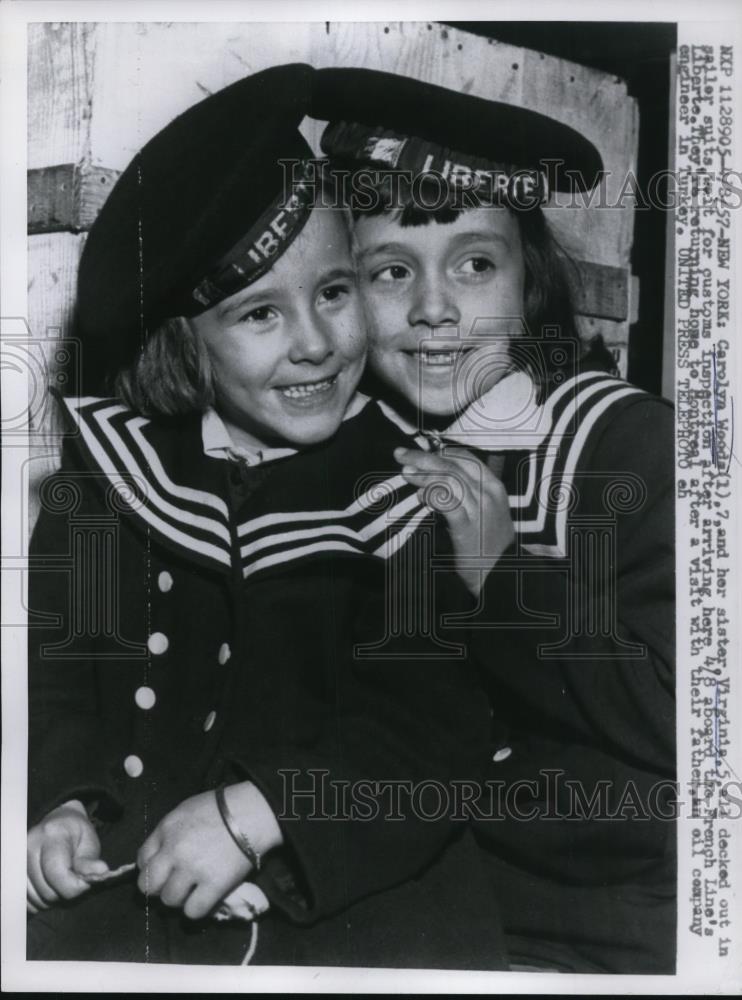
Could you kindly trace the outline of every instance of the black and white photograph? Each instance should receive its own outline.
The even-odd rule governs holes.
[[[2,172],[3,584],[3,988],[25,991],[276,992],[738,992],[742,985],[740,918],[742,783],[739,587],[734,398],[742,364],[735,338],[742,170],[737,112],[741,21],[730,3],[652,8],[536,5],[542,17],[498,3],[439,5],[150,4],[24,2],[3,4]]]

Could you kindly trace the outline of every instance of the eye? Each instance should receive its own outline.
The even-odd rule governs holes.
[[[403,280],[411,275],[410,269],[406,265],[398,264],[391,264],[376,271],[371,274],[371,281],[392,282]]]
[[[242,323],[258,325],[267,324],[276,317],[276,313],[273,307],[265,305],[253,308],[241,316],[238,322]]]
[[[333,303],[338,302],[348,296],[351,290],[349,285],[345,284],[335,284],[322,289],[319,296],[321,302]]]
[[[495,270],[495,265],[489,258],[482,256],[476,256],[468,258],[459,269],[461,273],[468,274],[481,274]]]

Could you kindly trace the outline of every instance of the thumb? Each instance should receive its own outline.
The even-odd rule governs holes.
[[[106,874],[109,870],[107,863],[103,859],[81,856],[78,853],[73,860],[73,868],[75,873],[83,877]]]
[[[88,819],[80,825],[77,842],[74,849],[73,858],[73,863],[75,870],[80,870],[80,865],[98,862],[103,866],[102,870],[107,870],[107,865],[100,860],[101,847],[99,839],[92,824]],[[101,871],[97,867],[95,871]]]

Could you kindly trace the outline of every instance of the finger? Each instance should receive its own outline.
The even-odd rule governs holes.
[[[39,895],[30,879],[27,879],[27,909],[30,912],[37,912],[40,910],[48,909],[48,906]]]
[[[109,868],[106,862],[99,858],[92,858],[76,856],[73,861],[73,866],[75,873],[84,878],[91,875],[101,875],[108,872]]]
[[[453,498],[445,484],[438,483],[434,478],[430,483],[418,489],[416,495],[419,503],[443,515],[447,518],[451,517],[455,520],[461,516],[464,505],[462,497]]]
[[[471,515],[477,496],[473,487],[462,477],[450,473],[442,475],[438,472],[428,472],[412,471],[406,467],[401,470],[406,482],[418,488],[417,497],[419,502],[455,520]]]
[[[509,507],[507,490],[503,482],[483,464],[478,459],[473,463],[452,458],[448,467],[440,473],[441,484],[458,492],[469,516],[476,516],[486,509],[486,505],[491,502]],[[427,474],[406,465],[401,471],[405,479],[413,485],[418,485],[421,480],[414,477]],[[446,508],[456,508],[456,503],[448,503]],[[435,472],[429,474],[434,477]]]
[[[190,919],[195,920],[202,919],[211,913],[211,912],[221,901],[223,894],[215,887],[202,884],[195,888],[187,900],[183,909],[184,915]]]
[[[141,870],[148,865],[152,858],[154,858],[159,851],[162,845],[162,839],[159,830],[158,826],[146,840],[138,852],[136,860],[137,865]]]
[[[29,864],[27,881],[28,885],[32,888],[39,902],[45,907],[50,903],[55,903],[59,902],[59,897],[46,880],[38,868],[32,869]]]
[[[145,864],[141,868],[137,883],[139,888],[146,896],[158,896],[170,877],[173,866],[169,857],[164,851],[160,851]]]
[[[449,491],[455,491],[459,494],[472,491],[477,485],[477,481],[461,473],[458,469],[452,468],[430,469],[423,469],[407,465],[402,467],[401,474],[410,485],[419,485],[423,483],[439,483]]]
[[[444,492],[450,494],[452,499],[458,496],[462,499],[468,496],[474,496],[477,490],[481,490],[481,477],[478,470],[474,468],[468,468],[464,465],[453,460],[442,459],[436,456],[428,462],[426,457],[425,466],[406,465],[402,467],[401,472],[406,481],[417,486],[422,480],[414,477],[428,476],[439,481]]]
[[[481,462],[470,450],[460,445],[444,443],[442,449],[438,454],[444,457],[454,459],[460,459],[469,462]]]
[[[456,463],[457,467],[468,469],[486,468],[485,463],[476,455],[468,449],[458,446],[447,444],[439,451],[425,451],[418,449],[397,448],[394,452],[395,459],[402,465],[410,465],[422,467],[447,467],[450,462]]]
[[[404,468],[409,467],[421,471],[436,472],[451,472],[453,463],[444,456],[436,452],[427,452],[419,450],[397,448],[394,453],[394,457]]]
[[[89,820],[81,825],[79,838],[75,846],[74,856],[75,860],[79,858],[82,859],[96,860],[100,859],[101,851],[101,845],[96,831],[92,823]]]
[[[44,903],[49,904],[58,902],[60,897],[53,887],[48,882],[44,874],[42,866],[42,856],[41,851],[30,853],[27,859],[27,879],[33,887],[40,898]]]
[[[416,448],[408,448],[400,446],[393,450],[393,456],[399,464],[414,463],[416,456],[428,453]]]
[[[195,886],[196,880],[193,876],[181,871],[176,870],[171,872],[170,876],[160,891],[160,900],[165,905],[171,907],[182,908]]]
[[[41,863],[43,872],[50,887],[63,898],[68,899],[73,898],[89,888],[88,883],[73,871],[71,854],[67,843],[63,842],[43,846],[41,853]]]
[[[463,474],[472,484],[480,484],[490,479],[499,481],[486,463],[479,457],[466,449],[452,446],[446,446],[444,451],[438,453],[436,457],[441,461],[449,463],[449,468]]]

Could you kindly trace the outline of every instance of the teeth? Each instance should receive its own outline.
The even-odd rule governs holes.
[[[431,351],[423,350],[416,353],[416,356],[424,365],[441,366],[451,365],[455,363],[457,357],[460,352],[458,350],[446,351]]]
[[[288,398],[306,398],[327,390],[334,384],[335,376],[319,382],[298,384],[280,388],[280,392]]]

